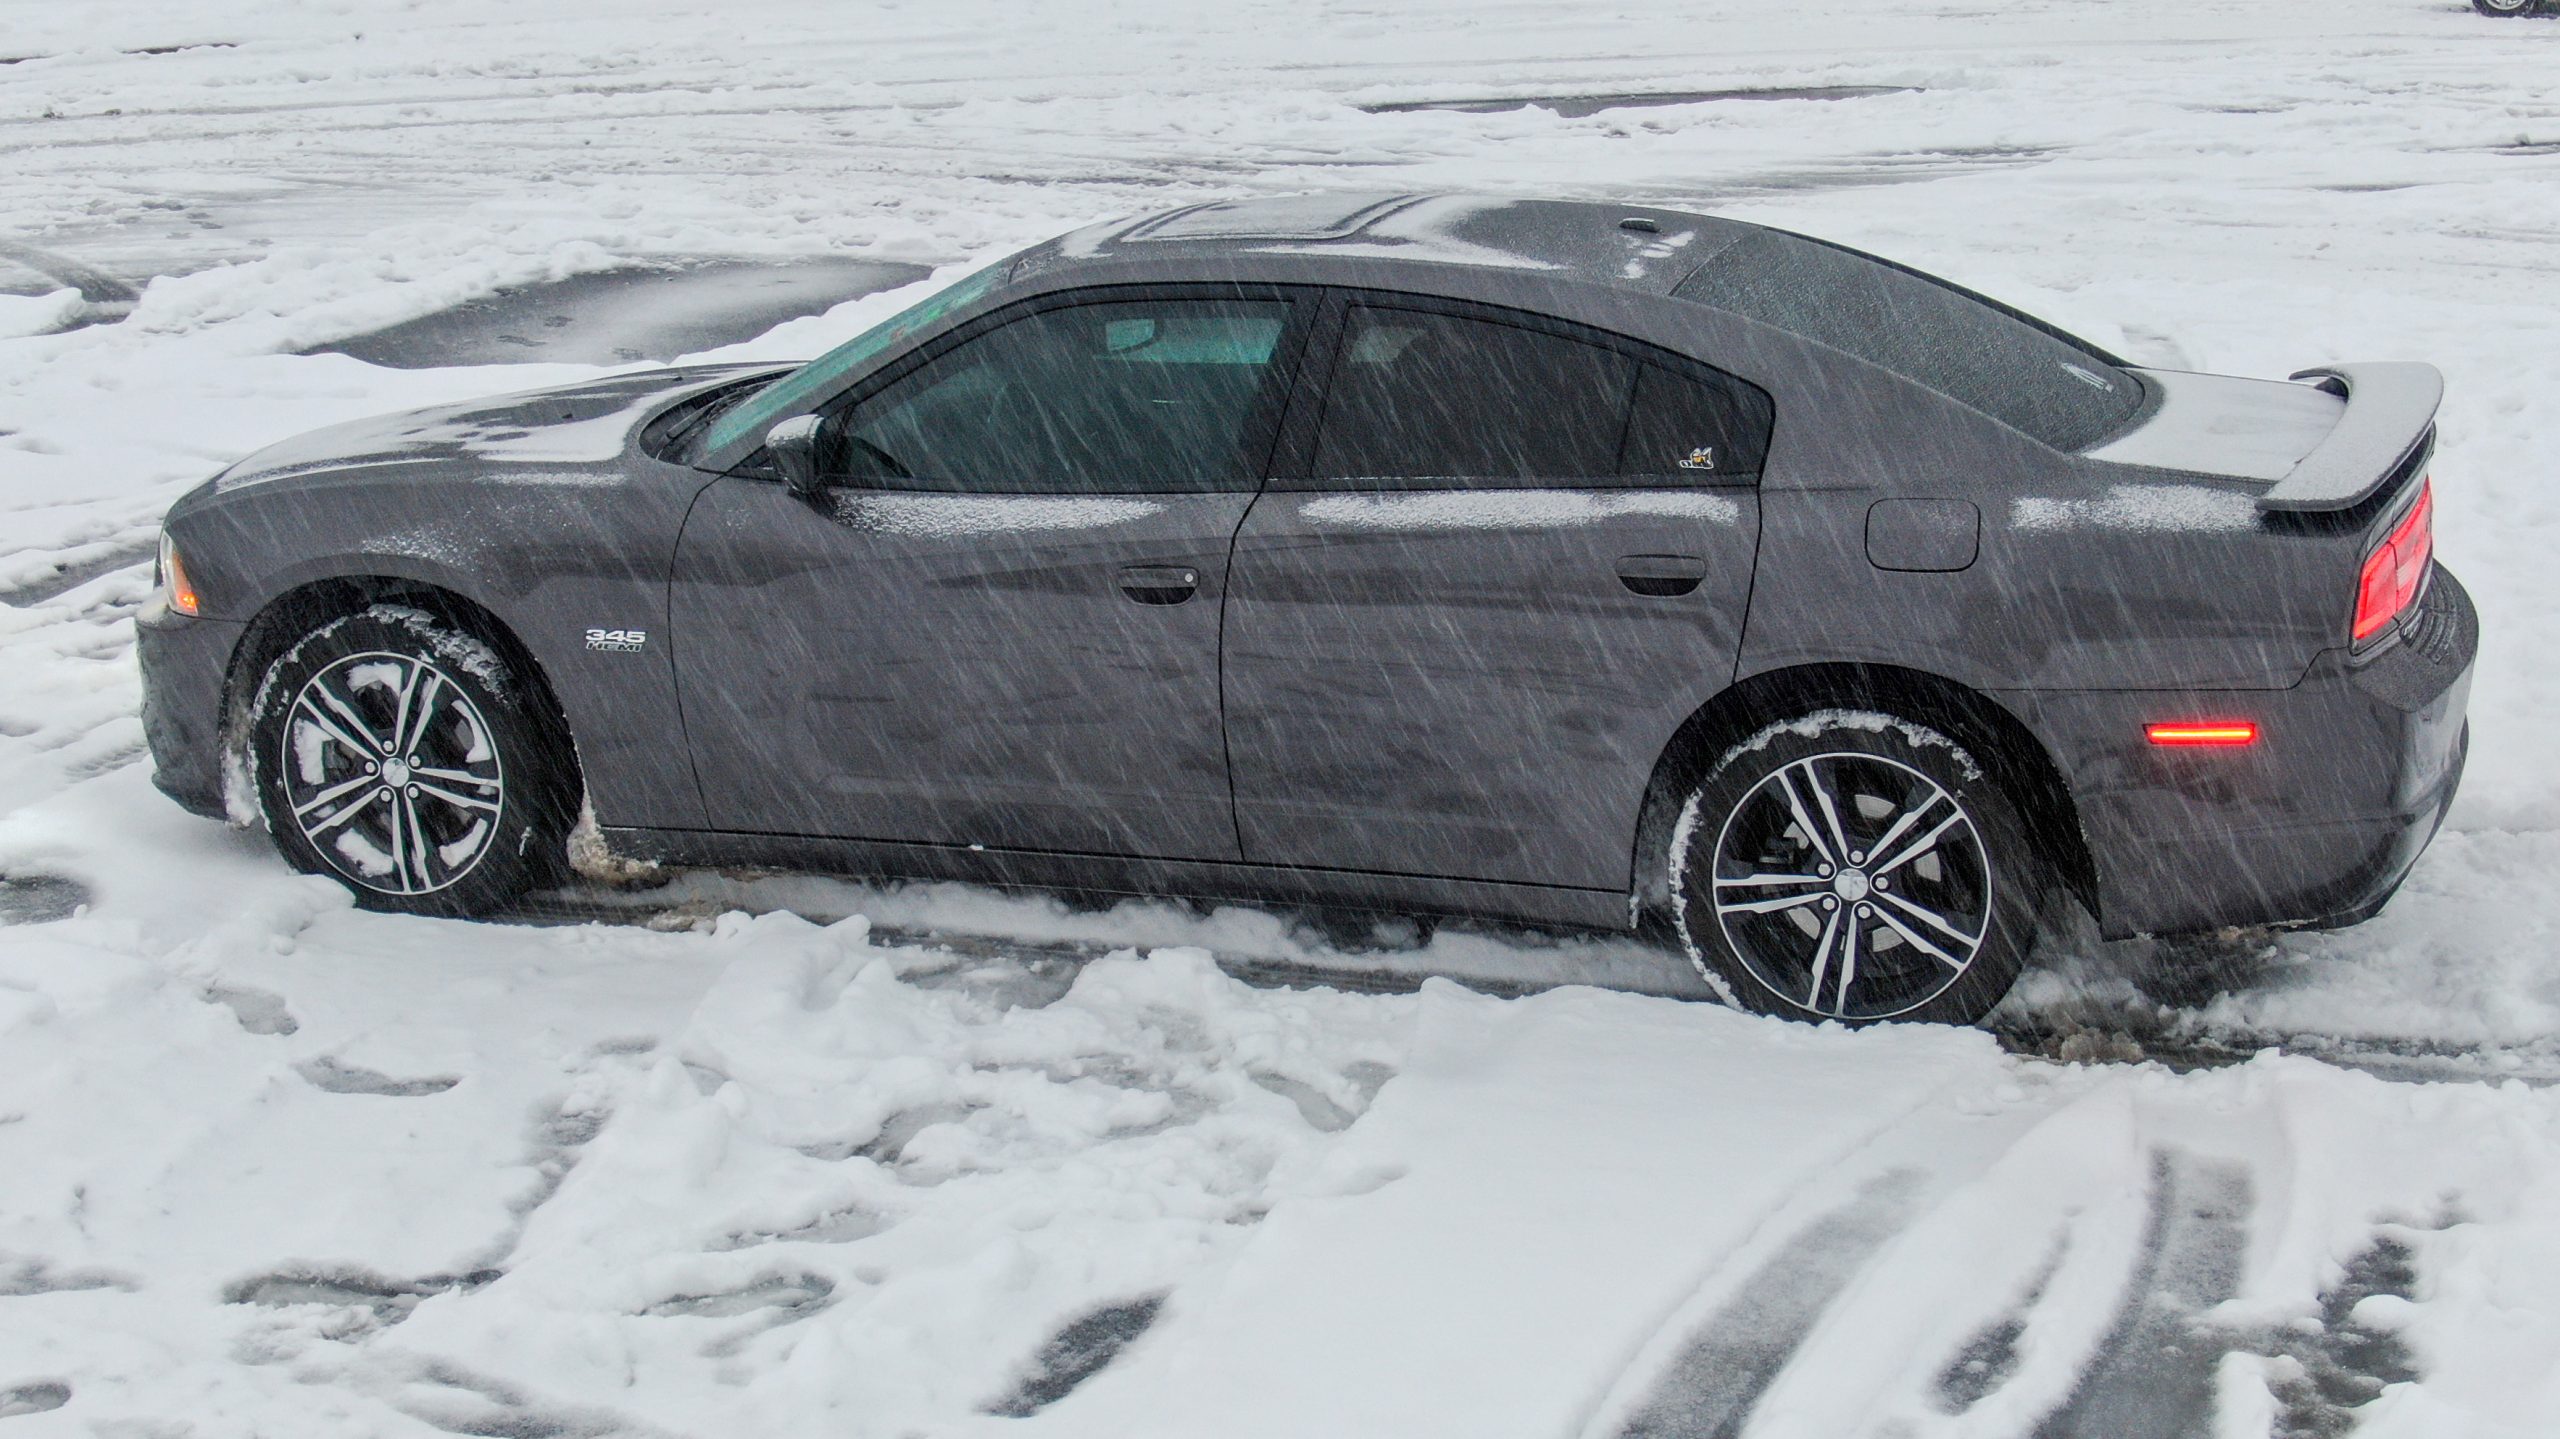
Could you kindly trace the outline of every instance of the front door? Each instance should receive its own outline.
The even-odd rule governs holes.
[[[1237,851],[1220,719],[1219,628],[1230,542],[1264,474],[1299,332],[1285,294],[1160,290],[1000,313],[896,371],[865,381],[827,413],[820,448],[838,482],[812,500],[771,479],[732,475],[708,487],[687,523],[676,562],[672,602],[686,730],[712,825],[726,830],[1173,858],[1234,859]]]
[[[1228,724],[1243,852],[1248,861],[1607,889],[1627,886],[1636,818],[1653,764],[1688,713],[1732,679],[1757,540],[1756,478],[1769,436],[1770,401],[1756,388],[1670,356],[1509,312],[1386,300],[1347,306],[1317,419],[1291,478],[1275,478],[1238,535],[1226,627]]]

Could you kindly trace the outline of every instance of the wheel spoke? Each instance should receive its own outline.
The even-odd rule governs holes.
[[[1966,933],[1939,913],[1888,890],[1875,892],[1873,897],[1893,906],[1931,926],[1949,939],[1970,949],[1979,945],[1980,936]]]
[[[1844,920],[1842,953],[1832,1014],[1845,1016],[1848,1011],[1848,994],[1857,974],[1858,950],[1860,931],[1856,916],[1843,912],[1840,917]]]
[[[416,711],[398,735],[397,742],[403,754],[415,753],[431,727],[436,702],[441,698],[445,682],[441,674],[431,668],[421,666],[426,676],[420,685]]]
[[[1756,874],[1740,878],[1718,878],[1713,882],[1720,888],[1773,887],[1783,885],[1800,885],[1815,886],[1826,885],[1830,882],[1821,876],[1796,874],[1764,875]]]
[[[1960,960],[1923,936],[1886,908],[1878,907],[1874,912],[1883,922],[1894,930],[1907,942],[1952,968],[1960,971],[1966,967],[1966,961]]]
[[[411,770],[413,778],[429,779],[445,783],[467,784],[488,789],[501,788],[499,780],[473,774],[468,771],[421,766]]]
[[[315,825],[304,825],[304,835],[316,844],[321,836],[363,813],[376,800],[369,795],[365,800],[349,804]]]
[[[486,813],[492,815],[499,813],[501,807],[499,803],[453,793],[437,785],[420,781],[414,786],[423,794],[432,796],[455,808]]]
[[[410,865],[414,867],[417,890],[423,892],[435,887],[429,864],[431,852],[415,802],[403,795],[394,800],[395,825],[409,834],[408,852]],[[402,875],[404,884],[408,882],[409,874],[405,869]]]
[[[1828,828],[1833,848],[1831,859],[1835,865],[1845,863],[1852,849],[1829,787],[1824,783],[1812,760],[1800,762],[1808,786],[1812,791]]]
[[[298,821],[317,809],[356,790],[379,785],[380,781],[376,775],[366,774],[356,776],[340,783],[296,806],[293,812]]]
[[[1798,828],[1818,855],[1836,867],[1844,862],[1844,853],[1834,851],[1796,793],[1794,779],[1790,769],[1781,769],[1773,777]]]
[[[1809,892],[1801,894],[1730,903],[1719,902],[1718,909],[1726,914],[1768,914],[1810,905],[1824,897],[1823,892]]]
[[[389,752],[388,747],[374,732],[371,726],[342,698],[331,691],[326,685],[314,684],[307,693],[312,693],[356,733],[366,737],[364,742],[352,742],[369,758]]]
[[[297,712],[347,751],[368,761],[375,759],[379,753],[373,744],[357,739],[339,720],[312,703],[307,695],[297,700]]]
[[[411,708],[427,669],[422,663],[410,662],[407,675],[400,688],[389,740],[390,752],[407,753]]]
[[[1906,808],[1868,850],[1871,859],[1879,858],[1892,849],[1895,843],[1947,795],[1933,786],[1929,794],[1920,804]]]
[[[393,877],[401,893],[411,893],[407,868],[407,831],[402,812],[403,806],[396,793],[386,789],[383,794],[389,805],[387,817],[391,848],[390,854]]]
[[[1966,818],[1959,807],[1890,860],[1873,865],[1870,871],[1873,875],[1882,876],[1919,857],[1934,848],[1936,841],[1951,828]]]
[[[1806,1003],[1809,1008],[1819,1009],[1821,988],[1832,958],[1834,941],[1842,914],[1836,910],[1826,916],[1825,924],[1819,937],[1811,966]]]

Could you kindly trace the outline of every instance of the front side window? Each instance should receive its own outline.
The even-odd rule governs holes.
[[[835,417],[828,427],[834,466],[850,479],[887,488],[1010,493],[1148,493],[1251,488],[1260,482],[1276,415],[1282,339],[1291,309],[1286,300],[1166,299],[1092,303],[1034,313],[959,344]]]
[[[732,404],[705,433],[695,452],[707,456],[752,436],[761,436],[773,423],[836,388],[892,346],[988,292],[1005,273],[1003,265],[974,273]]]

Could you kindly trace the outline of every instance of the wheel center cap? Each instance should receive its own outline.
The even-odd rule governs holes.
[[[405,785],[409,781],[410,773],[409,767],[403,760],[391,759],[383,763],[381,773],[383,781],[388,786],[397,787]],[[1863,880],[1860,891],[1863,892]]]
[[[1841,900],[1853,902],[1864,899],[1870,891],[1871,883],[1866,873],[1859,869],[1852,868],[1839,871],[1831,882],[1834,892]]]

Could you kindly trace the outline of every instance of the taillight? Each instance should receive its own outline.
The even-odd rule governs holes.
[[[164,532],[160,542],[158,572],[159,582],[165,593],[169,609],[181,615],[198,616],[200,609],[200,601],[175,547]]]
[[[2412,509],[2364,561],[2360,570],[2352,629],[2353,641],[2360,643],[2381,632],[2413,604],[2422,590],[2432,557],[2432,480],[2422,480],[2420,495]]]

